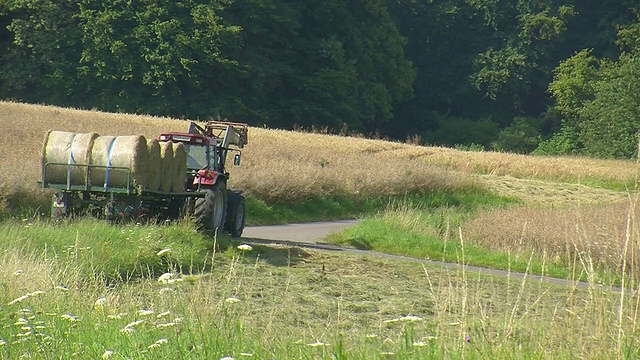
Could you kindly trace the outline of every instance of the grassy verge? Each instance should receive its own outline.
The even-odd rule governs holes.
[[[542,239],[537,247],[528,245],[539,236],[544,236],[561,222],[572,221],[565,216],[559,219],[551,210],[545,214],[539,226],[546,232],[526,228],[527,222],[523,219],[525,226],[516,234],[517,225],[510,224],[502,225],[499,216],[507,222],[522,218],[522,215],[508,216],[512,211],[520,211],[521,207],[504,207],[513,203],[506,199],[497,198],[489,194],[475,194],[470,197],[458,193],[458,201],[447,201],[435,204],[411,200],[392,203],[384,210],[373,216],[362,219],[352,227],[329,236],[325,241],[342,246],[425,259],[540,275],[564,279],[591,281],[601,284],[619,286],[622,280],[620,272],[625,261],[621,249],[618,257],[605,256],[592,245],[571,243],[561,246],[545,246]],[[468,231],[469,224],[480,215],[488,214],[490,209],[503,208],[504,212],[498,212],[492,224],[487,219],[480,222],[492,227],[483,229],[482,238],[479,242]],[[605,223],[605,216],[598,216],[599,220],[614,230],[618,226]],[[537,219],[529,218],[529,227],[538,226]],[[577,236],[589,236],[582,233],[576,217]],[[598,244],[598,239],[581,240],[587,244]],[[615,208],[611,210],[603,209],[600,214],[619,210]],[[607,243],[600,239],[600,245],[607,249]],[[636,247],[632,246],[625,254],[631,254]],[[600,225],[596,220],[591,220],[596,228]],[[564,233],[567,238],[573,235]],[[528,235],[526,242],[521,240]],[[503,235],[513,236],[506,239]],[[616,217],[614,212],[609,217]]]
[[[517,199],[494,195],[484,190],[470,187],[451,191],[434,191],[429,193],[379,197],[368,197],[338,196],[326,198],[314,198],[292,202],[278,202],[271,204],[252,198],[247,198],[247,225],[283,224],[291,223],[334,220],[352,218],[360,218],[374,215],[387,208],[390,204],[405,203],[420,209],[432,209],[446,207],[476,208],[481,206],[486,207],[501,207],[505,205],[517,203]]]

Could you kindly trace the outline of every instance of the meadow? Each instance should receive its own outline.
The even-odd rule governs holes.
[[[183,131],[187,124],[180,120],[0,102],[0,122],[4,127],[0,149],[0,282],[0,358],[208,358],[310,359],[561,358],[637,358],[640,354],[637,342],[639,234],[636,192],[638,169],[636,162],[567,157],[541,157],[429,147],[350,136],[251,128],[240,168],[231,168],[231,187],[245,190],[253,223],[270,223],[354,216],[361,220],[352,228],[326,239],[339,245],[422,258],[513,270],[513,276],[500,277],[476,274],[463,266],[452,268],[282,246],[241,246],[237,241],[194,233],[188,221],[170,226],[129,224],[109,226],[95,219],[80,219],[54,227],[45,219],[50,193],[37,189],[44,132],[50,129],[117,135],[140,134],[153,138],[162,131]],[[532,280],[514,272],[566,278],[567,286]],[[570,281],[586,280],[586,289]]]

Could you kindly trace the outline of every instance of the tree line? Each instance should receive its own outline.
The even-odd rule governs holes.
[[[0,98],[5,99],[116,112],[140,113],[194,119],[224,118],[277,128],[321,128],[379,135],[402,140],[409,137],[424,144],[453,145],[524,153],[584,155],[627,159],[636,156],[640,122],[638,78],[640,71],[640,4],[632,0],[331,0],[316,2],[297,0],[94,0],[0,0]]]

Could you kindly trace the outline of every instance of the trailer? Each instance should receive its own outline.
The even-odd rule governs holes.
[[[100,136],[96,134],[51,133],[47,135],[43,152],[41,186],[55,191],[52,198],[51,216],[54,221],[85,214],[103,218],[110,222],[130,220],[145,221],[174,220],[183,217],[191,217],[200,231],[225,231],[235,238],[241,236],[245,225],[245,201],[241,191],[227,189],[229,174],[226,170],[226,161],[230,152],[234,153],[233,166],[240,166],[241,151],[247,143],[248,125],[241,123],[210,121],[201,125],[191,122],[187,133],[167,132],[150,141],[136,137]]]

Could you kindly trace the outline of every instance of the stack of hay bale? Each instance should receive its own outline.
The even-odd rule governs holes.
[[[44,181],[48,183],[84,186],[88,184],[93,187],[116,188],[126,188],[130,185],[139,191],[147,190],[169,192],[183,192],[186,179],[186,152],[183,144],[160,143],[156,140],[148,140],[142,135],[120,136],[103,136],[93,133],[85,134],[60,131],[49,131],[46,135],[43,149],[42,164],[43,168],[47,164]]]

